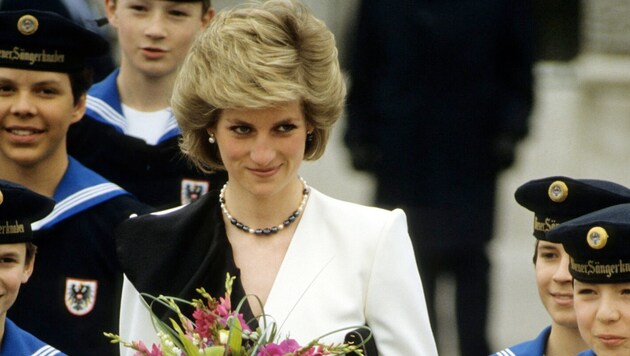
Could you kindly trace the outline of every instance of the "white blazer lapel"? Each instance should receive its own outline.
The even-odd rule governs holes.
[[[265,306],[265,313],[273,318],[280,329],[284,321],[291,313],[293,308],[300,302],[301,296],[307,292],[312,282],[321,277],[320,273],[325,270],[335,254],[335,250],[331,241],[333,237],[326,229],[322,229],[321,216],[317,213],[322,210],[320,193],[311,188],[311,194],[300,221],[271,290]],[[280,333],[284,334],[281,328]]]

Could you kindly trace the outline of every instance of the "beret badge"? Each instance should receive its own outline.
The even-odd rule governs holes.
[[[555,181],[551,183],[548,189],[548,195],[550,199],[554,202],[559,203],[565,201],[568,196],[568,186],[562,181]]]
[[[38,29],[39,23],[36,17],[29,15],[25,15],[20,17],[17,23],[17,27],[19,32],[26,36],[34,34]]]
[[[590,247],[597,250],[601,249],[605,247],[608,239],[608,235],[605,229],[601,227],[597,226],[590,229],[587,234],[587,242]]]

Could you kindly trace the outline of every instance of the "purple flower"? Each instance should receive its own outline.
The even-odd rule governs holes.
[[[292,353],[300,349],[300,346],[296,340],[292,339],[285,339],[280,344],[276,344],[272,343],[266,345],[261,348],[259,354],[261,356],[281,356]]]

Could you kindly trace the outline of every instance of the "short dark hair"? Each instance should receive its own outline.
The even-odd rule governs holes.
[[[73,96],[75,106],[79,102],[79,98],[86,93],[93,83],[94,71],[92,67],[87,66],[80,70],[68,73]]]
[[[25,245],[26,245],[25,264],[29,264],[33,259],[37,252],[37,246],[31,242],[26,242]]]
[[[212,6],[211,1],[212,0],[202,0],[202,7],[203,13],[207,12],[211,7]]]
[[[533,260],[534,265],[536,265],[537,259],[538,248],[540,240],[536,239],[535,247],[534,251]]]

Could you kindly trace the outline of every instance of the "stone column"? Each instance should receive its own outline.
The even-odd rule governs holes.
[[[630,178],[626,168],[630,152],[630,0],[582,0],[582,29],[581,50],[576,62],[576,70],[580,93],[582,97],[580,115],[574,121],[576,125],[576,146],[581,147],[575,157],[584,176],[601,177],[616,180],[625,185],[630,185]]]

